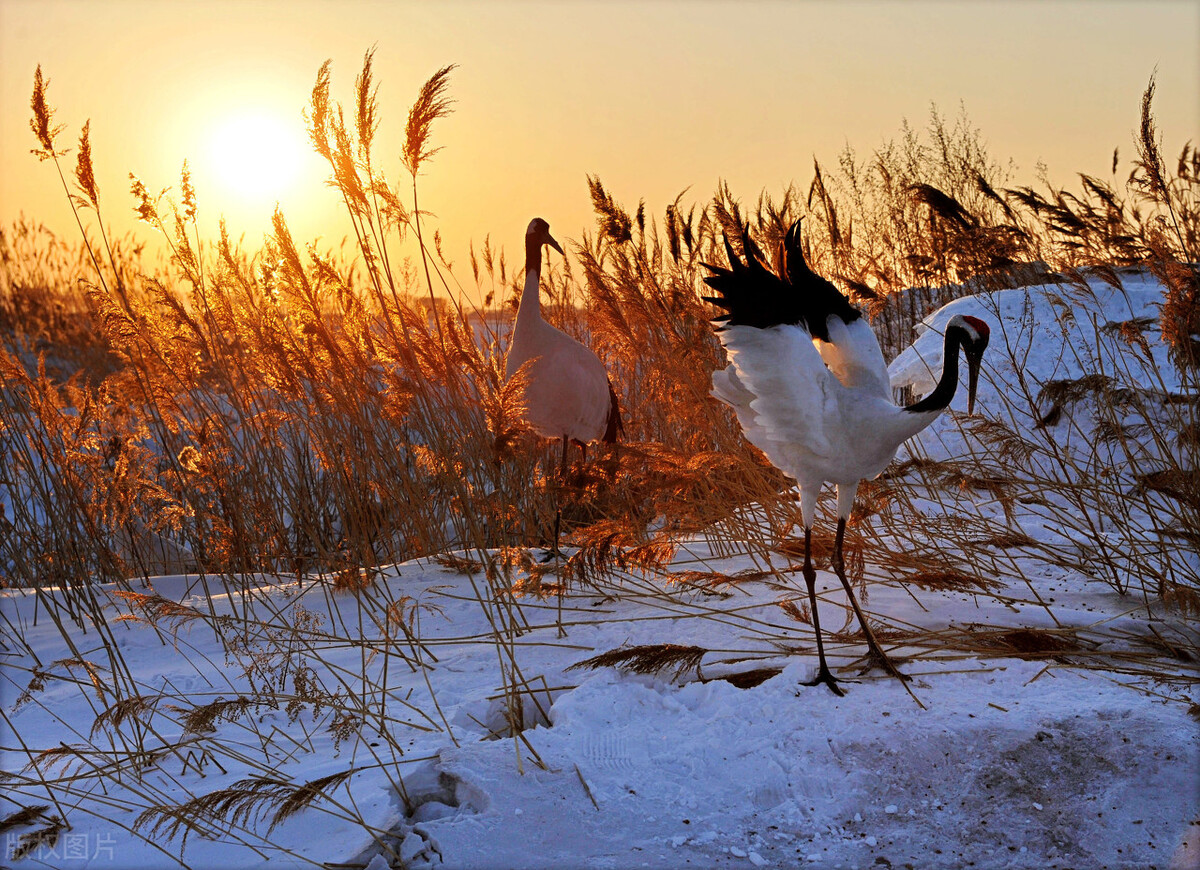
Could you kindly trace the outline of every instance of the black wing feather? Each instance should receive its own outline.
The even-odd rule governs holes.
[[[724,240],[729,268],[704,264],[713,274],[704,280],[718,295],[703,298],[728,312],[715,320],[726,325],[745,325],[763,329],[780,324],[801,325],[814,337],[828,341],[827,318],[834,314],[849,324],[862,315],[835,286],[812,271],[804,259],[797,220],[785,236],[783,278],[772,272],[764,265],[761,252],[749,237],[748,228],[742,228],[742,242],[745,261],[736,256],[728,239]]]
[[[828,341],[827,324],[828,316],[837,315],[846,325],[860,318],[861,314],[832,283],[813,272],[805,260],[800,235],[800,221],[796,221],[785,236],[784,247],[786,273],[790,282],[801,291],[808,301],[807,315],[810,333],[816,337]]]

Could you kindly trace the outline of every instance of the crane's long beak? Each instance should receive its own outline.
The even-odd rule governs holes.
[[[983,348],[969,348],[965,350],[968,366],[968,415],[973,414],[973,410],[982,358]]]
[[[545,241],[562,256],[566,256],[559,243],[547,232],[545,236]]]

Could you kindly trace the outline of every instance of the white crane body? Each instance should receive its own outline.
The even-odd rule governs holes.
[[[714,274],[705,280],[719,295],[705,298],[729,312],[718,319],[718,334],[729,359],[729,367],[712,373],[713,395],[733,408],[746,439],[760,449],[771,463],[798,483],[806,553],[804,566],[821,664],[816,681],[841,694],[825,662],[816,605],[815,570],[811,563],[811,534],[819,491],[826,481],[838,486],[837,523],[833,565],[858,616],[875,662],[902,679],[877,643],[845,576],[842,543],[860,480],[875,478],[891,462],[902,443],[928,426],[949,404],[957,388],[959,349],[965,349],[969,365],[969,412],[973,404],[980,359],[989,337],[988,325],[973,317],[955,317],[947,325],[943,377],[924,400],[905,407],[894,404],[886,364],[871,326],[834,286],[810,270],[803,258],[797,221],[784,240],[785,259],[778,275],[767,270],[746,229],[742,232],[743,263],[726,240],[729,268],[707,266]]]
[[[622,427],[617,399],[603,364],[592,350],[546,321],[541,314],[540,298],[541,248],[547,244],[562,254],[562,248],[550,234],[548,222],[534,217],[526,231],[526,266],[525,281],[505,365],[506,379],[510,379],[524,368],[523,404],[525,421],[542,437],[562,440],[560,475],[565,471],[568,445],[573,441],[585,446],[592,441],[615,442]],[[553,548],[547,558],[559,553],[558,543],[561,512],[556,510]]]
[[[582,443],[601,439],[607,429],[611,408],[608,377],[603,365],[591,350],[543,320],[540,314],[523,318],[524,312],[537,313],[538,302],[535,283],[532,301],[527,301],[528,293],[524,294],[506,363],[506,377],[510,378],[524,365],[532,360],[526,371],[527,379],[524,396],[527,423],[539,434],[548,438],[565,438]]]
[[[799,483],[805,526],[812,526],[819,489],[825,481],[839,486],[839,516],[848,517],[859,480],[875,478],[892,460],[901,444],[931,423],[940,412],[907,412],[890,399],[890,386],[880,382],[877,371],[858,364],[859,357],[846,353],[846,346],[820,342],[820,349],[803,326],[782,324],[764,329],[746,326],[727,326],[720,337],[732,364],[713,374],[713,394],[734,409],[747,440],[763,451],[771,463]],[[836,320],[841,329],[831,329],[831,335],[842,332],[854,338],[871,328],[861,319],[847,326]],[[882,357],[872,334],[869,354]]]

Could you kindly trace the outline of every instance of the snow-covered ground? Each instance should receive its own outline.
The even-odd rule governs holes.
[[[700,539],[683,542],[673,569],[763,576],[716,589],[621,573],[574,587],[562,602],[529,594],[497,604],[477,556],[392,566],[363,595],[333,594],[316,580],[253,578],[232,594],[193,575],[156,578],[140,599],[98,587],[95,594],[129,674],[94,671],[101,684],[131,679],[147,704],[115,716],[79,659],[110,667],[99,630],[60,632],[51,605],[61,594],[5,591],[0,769],[8,773],[0,819],[25,806],[47,806],[43,816],[7,827],[5,866],[83,868],[240,867],[519,867],[1200,868],[1200,732],[1196,661],[1147,662],[1139,637],[1195,638],[1196,626],[1146,600],[1135,582],[1126,596],[1097,578],[1042,563],[1043,574],[998,596],[905,588],[869,564],[870,611],[882,624],[916,633],[893,649],[911,683],[859,672],[864,648],[853,635],[829,639],[827,648],[847,695],[802,685],[816,672],[812,630],[778,605],[803,598],[803,580],[778,553],[718,556]],[[955,311],[978,314],[994,325],[978,412],[999,415],[1017,391],[1018,374],[1034,384],[1086,373],[1105,323],[1153,315],[1161,289],[1146,276],[1128,276],[1123,292],[1094,281],[1094,317],[1064,317],[1063,288],[1031,288],[960,300],[929,319],[930,329],[893,366],[894,383],[921,386],[922,359],[939,369],[937,328]],[[696,660],[650,675],[615,667],[571,667],[600,652],[661,643],[689,647]],[[952,456],[967,442],[958,419],[947,415],[904,455]],[[847,612],[836,576],[821,571],[823,625],[837,633]],[[1075,628],[1078,643],[1055,650],[1019,642],[1021,629]],[[167,605],[171,601],[206,615],[211,601],[216,615],[253,613],[264,624],[257,636]],[[61,810],[70,827],[16,859],[21,840]],[[1066,536],[1020,508],[1009,522],[1050,547]],[[527,728],[514,736],[505,729],[505,696],[521,695]],[[236,785],[241,791],[214,818],[198,813],[204,797]],[[209,725],[186,730],[186,713],[218,701],[231,702]],[[197,830],[175,827],[170,812],[138,814],[190,802]],[[272,826],[274,815],[289,795],[301,806]],[[273,707],[256,690],[271,685],[286,697]],[[1150,354],[1163,357],[1156,329],[1148,329]],[[23,697],[36,668],[44,685]],[[56,804],[40,781],[55,782]]]

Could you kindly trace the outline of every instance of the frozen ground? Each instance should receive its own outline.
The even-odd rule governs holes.
[[[869,564],[869,610],[884,624],[914,633],[894,648],[911,683],[859,672],[863,647],[852,634],[830,638],[831,665],[847,680],[845,698],[802,683],[816,672],[811,629],[778,606],[804,593],[785,556],[770,557],[777,572],[714,592],[655,577],[615,574],[592,586],[578,585],[562,603],[529,595],[514,600],[520,612],[493,604],[474,553],[454,563],[414,562],[388,568],[365,595],[329,594],[326,584],[257,577],[232,596],[191,576],[157,577],[138,600],[96,588],[104,618],[146,706],[121,720],[106,709],[80,661],[95,662],[100,682],[116,680],[96,626],[62,635],[52,616],[57,593],[4,592],[1,769],[8,773],[0,817],[35,804],[66,812],[71,827],[19,859],[13,854],[38,821],[8,827],[5,864],[14,868],[304,867],[619,868],[731,867],[986,868],[1200,868],[1200,753],[1196,662],[1163,660],[1147,668],[1146,637],[1195,638],[1196,625],[1061,566],[994,596],[906,589]],[[1097,322],[1064,323],[1043,290],[953,304],[996,322],[999,317],[1036,349],[1019,368],[991,347],[980,410],[994,413],[1018,372],[1035,381],[1073,376],[1082,336],[1109,321],[1152,315],[1158,285],[1133,275],[1122,294],[1098,295]],[[169,836],[169,814],[133,822],[148,805],[180,806],[254,777],[295,787],[345,773],[268,832],[277,803],[195,819],[201,829]],[[655,643],[695,647],[699,662],[647,676],[616,667],[570,668],[597,653]],[[763,571],[766,553],[717,558],[701,540],[680,548],[675,571]],[[205,615],[212,600],[217,614],[252,612],[264,624],[259,635],[222,646],[211,621],[163,606],[174,601]],[[936,367],[942,311],[916,347],[893,367],[898,382],[920,382],[917,353]],[[823,625],[838,633],[847,613],[837,578],[821,571]],[[952,455],[962,438],[949,416],[912,449],[922,455]],[[245,705],[197,730],[185,728],[186,711],[243,697]],[[1064,536],[1036,514],[1013,519],[1032,538],[1059,547]],[[1049,627],[1073,629],[1074,645],[1057,650],[1019,641]],[[527,728],[514,737],[505,726],[505,697],[520,696]],[[278,680],[298,705],[256,703],[255,690]],[[421,647],[411,644],[383,613],[399,602]],[[296,685],[299,673],[343,701],[323,706]],[[363,727],[336,732],[337,714],[359,708]],[[141,771],[108,767],[117,758],[141,758]],[[55,808],[40,780],[53,781],[61,804]],[[45,684],[21,698],[36,672]],[[386,858],[369,827],[393,848]]]

